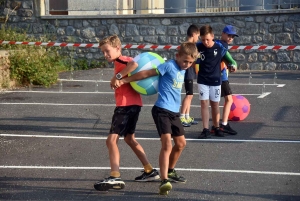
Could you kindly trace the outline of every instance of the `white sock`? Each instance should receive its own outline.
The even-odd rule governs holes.
[[[227,122],[222,122],[222,125],[226,126],[227,124]]]
[[[180,118],[185,118],[185,114],[180,114]]]
[[[189,117],[189,114],[185,114],[185,118],[188,119],[189,119],[190,115]]]

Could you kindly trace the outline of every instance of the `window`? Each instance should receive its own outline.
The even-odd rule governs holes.
[[[68,15],[68,0],[50,0],[49,3],[49,14],[54,15]]]
[[[300,0],[228,0],[44,0],[45,4],[45,15],[117,15],[140,14],[157,14],[172,13],[217,12],[260,10],[283,9],[299,9],[300,5]]]

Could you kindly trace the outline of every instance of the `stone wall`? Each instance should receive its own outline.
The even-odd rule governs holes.
[[[161,15],[127,15],[75,16],[40,16],[40,0],[28,0],[24,1],[8,1],[0,10],[1,15],[9,15],[8,25],[15,27],[26,29],[28,34],[32,35],[38,38],[45,34],[52,35],[56,42],[97,43],[103,38],[109,35],[116,34],[120,37],[123,44],[152,44],[167,45],[165,44],[177,45],[181,42],[185,41],[186,31],[190,24],[195,24],[199,26],[206,24],[210,24],[215,32],[216,38],[220,37],[223,27],[228,24],[235,26],[240,37],[235,38],[233,45],[265,45],[269,46],[278,45],[300,45],[300,10],[251,11],[218,13],[167,14]],[[300,49],[296,50],[229,50],[238,64],[238,69],[245,70],[298,70],[300,63]],[[64,51],[72,51],[75,58],[84,58],[88,60],[98,60],[102,58],[102,53],[96,48],[64,48]],[[126,55],[134,56],[148,50],[127,49],[122,51]],[[156,50],[161,56],[169,58],[174,58],[174,51]],[[21,6],[16,10],[12,11],[16,2],[20,2]]]

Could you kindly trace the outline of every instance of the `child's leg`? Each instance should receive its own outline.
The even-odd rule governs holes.
[[[232,95],[232,91],[228,79],[227,81],[223,81],[221,87],[221,96],[224,97],[225,102],[223,110],[222,119],[222,123],[223,125],[227,125],[229,115],[231,106],[233,102]]]
[[[209,100],[202,100],[200,101],[201,107],[201,115],[203,124],[203,128],[209,129]]]
[[[212,114],[212,118],[213,126],[215,127],[219,127],[220,112],[219,107],[219,102],[210,101]]]
[[[231,94],[229,95],[224,96],[225,102],[223,111],[222,122],[220,125],[220,130],[221,130],[225,133],[231,134],[232,135],[236,135],[237,133],[237,131],[233,130],[230,125],[229,126],[228,119],[229,115],[232,103],[233,103],[233,99]]]
[[[95,183],[94,186],[95,189],[101,191],[106,191],[110,189],[112,189],[119,190],[124,188],[125,186],[125,182],[121,180],[120,175],[119,169],[120,157],[119,151],[117,143],[118,143],[119,135],[114,133],[113,134],[109,134],[109,135],[106,141],[106,144],[108,148],[109,152],[109,154],[111,169],[110,177],[106,178]]]
[[[199,97],[201,108],[201,114],[203,125],[203,129],[209,129],[209,108],[210,86],[201,84],[198,84]]]
[[[135,134],[127,134],[125,138],[124,139],[125,141],[130,147],[139,159],[143,165],[144,166],[148,165],[149,163],[149,162],[146,155],[144,150],[142,146],[137,142],[135,138]]]
[[[117,134],[109,134],[108,139],[107,137],[106,143],[109,153],[110,162],[111,170],[111,174],[110,176],[116,177],[120,177],[119,165],[120,163],[120,155],[117,143],[118,143],[119,137],[119,135]]]
[[[230,111],[231,106],[233,102],[232,95],[228,95],[224,97],[225,102],[223,110],[222,120],[222,124],[223,122],[225,126],[227,124]]]
[[[173,146],[169,159],[169,167],[170,169],[174,169],[179,158],[183,150],[186,145],[186,141],[184,135],[180,136],[173,137],[174,142],[174,146]]]
[[[219,105],[220,100],[221,96],[221,85],[217,85],[219,86],[210,86],[209,89],[209,97],[211,108],[212,114],[212,118],[213,126],[215,127],[219,127],[220,112]]]
[[[168,176],[169,160],[172,149],[172,147],[171,134],[169,133],[167,134],[162,134],[161,137],[161,145],[162,145],[159,157],[160,174],[161,180],[168,179]]]
[[[190,110],[191,100],[192,102],[193,95],[186,95],[184,99],[183,100],[181,108],[181,114],[189,114]]]

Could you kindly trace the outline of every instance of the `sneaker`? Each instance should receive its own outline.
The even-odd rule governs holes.
[[[103,180],[99,181],[94,184],[94,188],[99,191],[108,191],[109,189],[113,189],[118,190],[123,189],[125,186],[125,182],[121,180],[122,179],[118,177],[114,177],[110,176],[111,177],[106,178]]]
[[[227,125],[220,124],[220,130],[224,132],[225,133],[227,133],[231,135],[235,135],[238,133],[230,127],[229,123],[227,123]]]
[[[135,181],[143,182],[152,181],[160,179],[160,177],[158,171],[155,169],[151,169],[153,170],[149,173],[146,173],[144,170],[142,175],[135,178]]]
[[[201,139],[211,138],[210,131],[208,129],[204,128],[202,132],[199,136],[198,138]]]
[[[189,117],[186,121],[190,124],[193,125],[197,125],[198,123],[198,121],[195,121],[193,117]]]
[[[181,176],[180,177],[174,169],[172,172],[168,173],[168,177],[170,181],[179,182],[185,183],[187,180],[187,179]]]
[[[169,192],[172,188],[172,186],[170,182],[168,181],[170,180],[164,179],[166,180],[162,180],[160,185],[159,188],[159,194],[162,195],[168,195]]]
[[[210,132],[212,134],[214,134],[215,130],[214,132],[215,129],[215,126],[212,126]]]
[[[190,127],[191,125],[191,124],[187,122],[187,120],[183,117],[180,118],[180,119],[183,126],[186,127]]]
[[[224,137],[224,134],[222,130],[218,127],[212,127],[214,135],[218,137]]]

